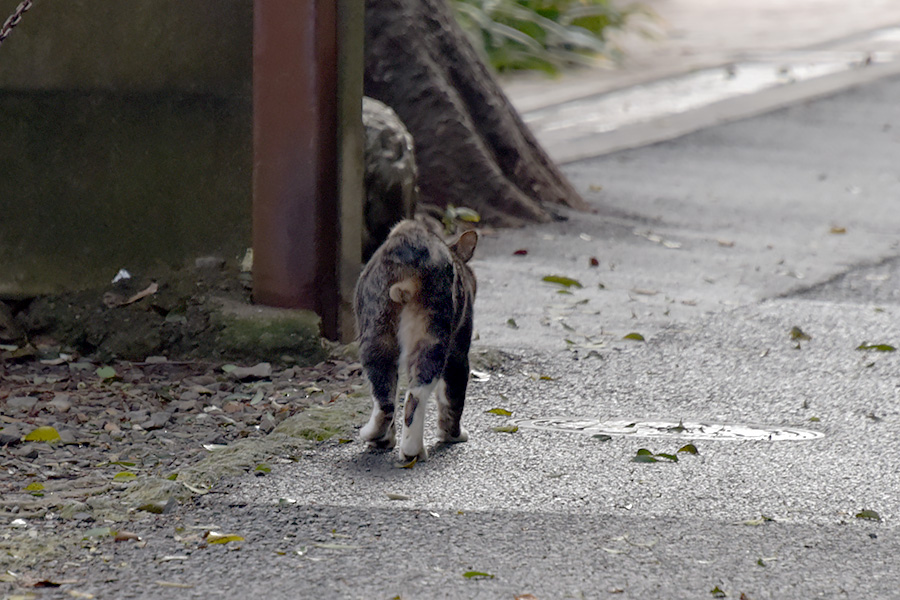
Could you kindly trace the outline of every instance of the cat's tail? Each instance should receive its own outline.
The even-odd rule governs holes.
[[[409,303],[418,293],[420,289],[420,280],[416,277],[409,277],[401,281],[392,285],[389,290],[390,299],[395,302],[402,305]]]

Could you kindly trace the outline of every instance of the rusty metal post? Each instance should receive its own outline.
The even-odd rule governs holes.
[[[253,196],[254,300],[265,305],[313,310],[322,317],[322,333],[330,339],[338,339],[340,304],[338,262],[340,239],[337,163],[337,16],[335,0],[254,0],[253,85],[253,129],[254,149]]]
[[[341,341],[348,342],[355,338],[356,330],[352,304],[356,281],[361,270],[364,191],[364,130],[361,118],[364,74],[364,31],[365,3],[358,0],[337,0],[338,19],[338,103],[339,190],[341,213],[341,241],[340,280],[341,294],[340,331]]]

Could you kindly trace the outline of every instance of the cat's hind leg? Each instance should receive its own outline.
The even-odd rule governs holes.
[[[461,424],[461,417],[463,412],[469,375],[469,367],[467,354],[452,353],[448,359],[442,378],[438,384],[436,393],[438,413],[438,437],[441,441],[451,443],[464,442],[468,441],[468,434]]]
[[[373,409],[369,421],[360,429],[360,438],[371,447],[389,449],[395,447],[396,439],[394,422],[395,402],[397,389],[399,350],[396,341],[389,336],[362,343],[360,349],[361,360],[367,377],[371,385],[373,396]]]

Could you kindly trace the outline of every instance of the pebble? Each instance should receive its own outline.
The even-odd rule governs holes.
[[[34,407],[37,402],[38,398],[23,396],[25,397],[11,397],[6,400],[7,409],[25,412],[29,411]]]

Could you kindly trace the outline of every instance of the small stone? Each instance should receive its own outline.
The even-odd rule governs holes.
[[[12,425],[5,425],[0,431],[0,446],[5,446],[19,443],[24,434],[16,427]]]
[[[176,401],[170,405],[174,409],[179,412],[193,412],[197,410],[199,404],[197,400],[191,399],[185,399]]]
[[[117,423],[111,422],[106,422],[103,427],[104,431],[112,433],[120,433],[121,429]]]
[[[149,414],[146,410],[136,410],[134,411],[130,411],[125,414],[126,421],[134,422],[142,422],[148,418]]]
[[[260,418],[259,430],[264,433],[268,434],[274,429],[277,423],[276,423],[275,419],[271,413],[266,413]]]
[[[6,399],[6,405],[9,410],[29,411],[33,408],[37,401],[37,398],[30,397],[24,396],[26,397],[14,397]]]
[[[67,412],[71,407],[70,395],[65,393],[57,393],[54,398],[54,399],[48,402],[48,406],[52,408],[58,412]]]
[[[20,458],[29,459],[29,460],[38,458],[39,454],[38,450],[33,444],[29,444],[29,445],[18,448],[12,451],[11,454]]]
[[[157,412],[150,416],[150,419],[140,424],[143,429],[150,431],[163,428],[167,424],[171,417],[171,414],[167,412]]]
[[[224,412],[230,414],[241,412],[245,408],[243,404],[239,402],[235,401],[229,401],[224,404],[223,409]]]
[[[251,367],[236,367],[227,374],[232,378],[238,380],[263,379],[271,377],[272,373],[272,368],[271,364],[267,362],[263,362]]]

